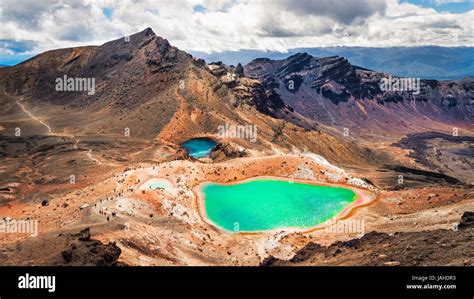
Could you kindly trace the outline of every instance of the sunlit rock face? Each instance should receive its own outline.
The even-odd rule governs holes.
[[[345,126],[361,131],[374,130],[374,125],[384,130],[404,132],[411,130],[410,125],[421,123],[429,123],[428,119],[449,123],[470,124],[474,119],[473,108],[472,108],[474,93],[473,85],[474,81],[472,77],[455,81],[447,81],[425,80],[418,78],[399,78],[395,76],[361,68],[350,64],[345,58],[339,56],[320,58],[303,53],[299,53],[282,60],[256,59],[245,66],[245,75],[260,80],[267,90],[277,93],[284,103],[294,108],[298,112],[319,122],[334,126]]]

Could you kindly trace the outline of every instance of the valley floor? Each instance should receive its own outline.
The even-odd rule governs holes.
[[[90,166],[85,178],[79,177],[74,185],[51,178],[40,186],[39,193],[31,194],[25,182],[3,183],[2,190],[8,189],[12,198],[0,207],[0,214],[15,219],[33,218],[39,221],[40,236],[36,238],[13,234],[2,237],[1,264],[47,264],[57,260],[64,248],[50,247],[51,242],[44,242],[65,232],[75,232],[90,227],[92,237],[104,243],[114,242],[122,251],[118,262],[129,265],[258,265],[270,257],[286,260],[290,259],[309,242],[327,246],[337,241],[347,241],[372,231],[382,232],[390,234],[398,232],[417,232],[442,229],[452,229],[464,212],[474,210],[474,191],[468,186],[435,185],[390,191],[382,190],[316,160],[311,155],[299,154],[240,158],[218,163],[205,163],[198,161],[179,160],[156,163],[123,163],[134,165],[124,168],[105,161],[101,151],[103,163]],[[337,183],[347,186],[348,182],[359,184],[373,199],[363,206],[354,209],[338,221],[345,222],[358,221],[363,223],[363,231],[348,232],[321,228],[303,232],[287,230],[258,233],[231,233],[218,229],[203,219],[194,190],[201,182],[208,181],[228,183],[259,176],[291,177],[303,169],[314,177],[303,177],[295,179]],[[150,178],[163,178],[168,180],[176,187],[171,190],[143,190],[140,186]],[[42,253],[23,255],[24,249],[18,251],[18,243],[22,248],[39,247]],[[358,264],[358,259],[345,261],[344,264]],[[41,192],[48,197],[46,206],[42,200]],[[159,149],[151,149],[150,153],[157,157]],[[9,167],[13,167],[13,158],[7,160]],[[467,257],[467,263],[472,264],[474,260]],[[25,165],[17,166],[28,172]]]
[[[438,245],[418,247],[425,252],[417,263],[424,265],[474,265],[474,248],[468,244],[473,238],[473,230],[453,231],[465,211],[474,211],[474,190],[472,186],[472,171],[466,164],[472,163],[472,157],[465,154],[472,144],[469,138],[456,145],[456,150],[450,150],[449,140],[438,135],[427,141],[427,148],[437,147],[437,151],[426,151],[425,160],[420,161],[421,150],[409,151],[411,144],[405,142],[405,149],[390,143],[373,144],[372,148],[398,158],[376,165],[345,165],[343,170],[314,153],[275,147],[265,152],[248,148],[244,157],[226,157],[224,152],[218,152],[219,162],[208,158],[197,160],[186,157],[176,145],[157,139],[152,141],[108,135],[91,136],[80,132],[57,132],[43,120],[27,113],[27,107],[16,106],[15,111],[23,114],[23,118],[2,119],[0,132],[12,127],[12,121],[20,121],[23,127],[33,127],[48,135],[13,136],[0,134],[2,163],[0,167],[0,214],[3,219],[33,219],[39,222],[39,236],[31,237],[27,234],[3,234],[0,240],[0,265],[87,264],[163,265],[253,265],[268,264],[268,260],[287,261],[302,254],[302,250],[312,243],[331,247],[314,252],[317,256],[305,264],[351,265],[368,264],[374,265],[403,263],[404,257],[387,254],[385,248],[398,248],[396,252],[402,255],[412,253],[399,250],[401,246],[413,246],[439,237]],[[322,227],[306,231],[282,230],[257,233],[234,233],[221,230],[203,219],[195,189],[204,181],[230,183],[263,176],[336,184],[360,190],[368,200],[341,216],[336,223],[341,225],[357,223],[359,229],[351,231]],[[357,239],[368,233],[363,239],[364,251],[350,252],[340,249],[335,259],[321,258],[321,252],[327,255],[336,242]],[[166,179],[175,187],[169,190],[149,190],[140,187],[151,178]],[[462,248],[459,259],[442,259],[447,247]],[[455,160],[455,166],[440,173],[432,170],[443,170],[446,159]],[[90,237],[79,237],[78,232],[90,227]],[[364,256],[375,255],[384,262],[370,262]],[[79,245],[91,242],[95,249],[89,252]],[[399,242],[391,235],[403,232],[404,239]],[[388,235],[373,235],[374,231]],[[71,250],[72,244],[81,250]]]

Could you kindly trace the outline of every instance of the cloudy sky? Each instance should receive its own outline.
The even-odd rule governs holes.
[[[249,49],[284,51],[290,48],[332,46],[336,45],[385,47],[391,46],[435,45],[446,46],[474,46],[474,0],[240,0],[29,0],[0,0],[0,64],[11,64],[50,49],[102,43],[151,27],[155,33],[167,39],[174,45],[184,50],[215,52],[228,50]]]

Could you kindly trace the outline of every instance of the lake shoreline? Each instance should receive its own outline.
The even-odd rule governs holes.
[[[284,231],[291,232],[310,233],[314,231],[324,229],[327,225],[328,222],[335,221],[344,220],[352,216],[356,209],[367,206],[376,201],[376,195],[368,190],[342,184],[335,183],[308,181],[310,180],[294,179],[290,179],[282,177],[270,176],[258,176],[228,183],[222,183],[218,182],[206,181],[199,183],[193,190],[196,196],[196,206],[198,214],[202,221],[224,233],[231,234],[253,235],[274,233]],[[300,183],[317,186],[323,186],[338,187],[348,189],[355,193],[356,198],[335,216],[313,227],[308,228],[294,227],[289,227],[266,230],[246,231],[233,231],[222,228],[210,219],[207,214],[205,204],[205,197],[202,189],[205,185],[212,184],[224,186],[229,186],[254,181],[256,180],[271,180]]]

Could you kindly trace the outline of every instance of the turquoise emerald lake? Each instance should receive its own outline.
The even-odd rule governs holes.
[[[167,180],[163,179],[151,179],[142,185],[142,188],[147,189],[153,189],[151,190],[160,189],[169,189],[173,188],[172,184]]]
[[[181,146],[185,148],[189,155],[194,158],[200,158],[209,157],[213,148],[217,146],[217,142],[209,138],[195,138],[187,141],[181,144]]]
[[[321,186],[302,183],[268,179],[255,179],[255,180],[229,185],[225,185],[210,183],[204,184],[201,188],[204,198],[204,204],[207,216],[215,225],[229,231],[251,232],[287,228],[308,228],[316,226],[338,215],[347,206],[356,199],[356,194],[351,190],[346,188],[329,186]]]

